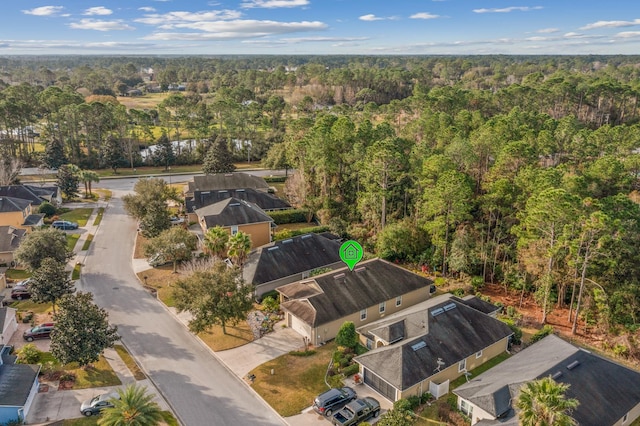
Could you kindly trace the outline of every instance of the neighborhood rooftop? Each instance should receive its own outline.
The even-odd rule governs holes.
[[[218,226],[230,226],[254,223],[270,222],[274,221],[264,211],[254,204],[249,203],[245,201],[234,198],[229,198],[217,203],[196,210],[197,217],[204,218],[207,228]]]
[[[20,243],[21,239],[25,234],[27,230],[13,227],[14,226],[0,226],[0,253],[13,251],[17,249]]]
[[[265,191],[269,190],[269,186],[263,178],[246,173],[238,172],[233,173],[222,173],[199,176],[193,176],[193,182],[188,183],[190,193],[197,191],[250,188]]]
[[[281,210],[291,208],[290,204],[271,194],[251,188],[242,188],[240,189],[223,189],[200,191],[195,191],[192,197],[187,197],[185,201],[187,212],[192,212],[196,210],[229,198],[234,198],[255,204],[264,210]]]

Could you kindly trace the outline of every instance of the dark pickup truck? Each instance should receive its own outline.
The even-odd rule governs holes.
[[[347,426],[356,425],[373,417],[377,417],[380,412],[380,403],[375,399],[370,397],[366,397],[351,402],[333,416],[332,421],[332,425]]]

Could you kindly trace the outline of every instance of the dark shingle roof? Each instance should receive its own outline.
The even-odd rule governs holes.
[[[19,185],[11,185],[7,186],[0,186],[0,197],[6,197],[17,198],[30,201],[34,205],[40,205],[44,200],[40,195],[29,186]]]
[[[0,367],[0,406],[11,406],[22,407],[26,403],[34,383],[39,373],[40,367],[36,365],[18,364],[2,364]]]
[[[466,305],[456,298],[448,298],[443,297],[443,301],[424,311],[422,319],[426,333],[421,336],[394,344],[376,349],[354,358],[361,364],[398,389],[406,389],[432,376],[438,369],[438,358],[444,362],[440,369],[445,369],[511,335],[512,331],[508,326],[500,321]]]
[[[362,310],[422,288],[428,292],[432,281],[380,259],[375,259],[359,263],[353,271],[344,268],[317,276],[309,280],[310,284],[294,283],[279,287],[276,289],[290,298],[290,289],[311,284],[319,289],[319,293],[308,297],[308,302],[313,308],[315,315],[300,316],[300,319],[313,327],[333,321],[358,312]],[[286,309],[293,313],[298,309],[296,305],[305,301],[299,300],[290,300],[281,304],[282,309]]]
[[[454,393],[496,416],[508,413],[512,406],[500,395],[506,385],[514,401],[522,384],[544,377],[556,375],[555,380],[570,385],[566,397],[577,399],[580,404],[571,414],[580,425],[604,426],[614,424],[640,402],[640,373],[584,350],[576,347],[554,335],[550,335],[476,378],[454,390]],[[567,367],[573,364],[572,368]]]
[[[250,188],[267,191],[269,187],[265,180],[263,178],[245,173],[239,172],[234,173],[221,174],[215,174],[200,176],[194,176],[193,182],[189,182],[189,192],[215,190]]]
[[[6,196],[2,196],[0,199],[0,213],[15,212],[21,212],[25,210],[32,202],[31,201],[19,198],[15,198]]]
[[[26,226],[34,226],[42,224],[42,222],[45,216],[45,214],[29,214],[25,219],[23,225]]]
[[[186,208],[189,213],[201,208],[232,197],[237,199],[244,200],[257,205],[264,210],[279,210],[291,208],[290,204],[279,198],[271,194],[250,188],[244,189],[229,189],[219,190],[195,191],[193,197],[186,200]]]
[[[204,218],[207,228],[218,226],[229,227],[229,226],[267,222],[273,222],[273,220],[257,206],[248,202],[234,198],[230,198],[197,210],[196,213],[200,219]]]
[[[22,238],[25,234],[27,230],[23,229],[15,228],[11,226],[0,226],[0,252],[11,252],[17,249],[20,243]]]
[[[271,243],[252,251],[243,267],[245,280],[255,285],[262,284],[330,265],[341,261],[339,253],[340,243],[322,236],[311,233],[285,240]]]
[[[489,314],[500,311],[500,307],[492,304],[472,295],[468,295],[461,299],[461,302],[477,310],[486,314]]]

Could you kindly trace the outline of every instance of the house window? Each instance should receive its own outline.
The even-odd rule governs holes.
[[[310,274],[310,271],[305,271],[303,272],[302,273],[302,279],[304,279],[309,278]]]
[[[362,321],[367,319],[367,309],[364,309],[360,311],[360,320]]]
[[[385,312],[386,308],[386,302],[381,302],[379,305],[379,313],[381,313],[381,314]]]
[[[461,399],[460,406],[460,411],[466,415],[466,416],[471,417],[473,411],[473,407],[470,403],[463,399]]]
[[[396,297],[395,306],[398,307],[402,304],[402,296],[398,296]]]
[[[238,232],[238,226],[231,226],[231,235],[236,235]]]
[[[459,362],[458,368],[458,372],[461,372],[466,371],[466,359],[463,359],[463,360]]]
[[[477,352],[476,355],[476,359],[482,357],[483,353],[482,349],[481,351]]]

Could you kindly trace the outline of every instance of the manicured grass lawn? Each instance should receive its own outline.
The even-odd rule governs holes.
[[[134,259],[141,259],[146,258],[145,254],[144,253],[144,247],[145,245],[148,241],[149,240],[140,233],[137,233],[134,250],[134,256],[133,254]]]
[[[125,364],[133,374],[136,380],[145,380],[146,376],[142,371],[136,362],[123,345],[115,345],[114,348],[121,358]]]
[[[22,269],[15,269],[11,268],[7,270],[5,274],[7,279],[16,280],[23,280],[30,277],[31,273],[29,271]]]
[[[67,248],[69,251],[73,251],[78,240],[80,236],[80,234],[66,234]]]
[[[62,426],[96,426],[99,416],[93,416],[89,417],[86,417],[74,419],[67,419],[63,421]],[[171,413],[167,411],[163,411],[162,413],[164,420],[164,424],[171,426],[178,426],[177,420],[175,418]]]
[[[25,300],[21,301],[12,302],[10,306],[19,311],[23,311],[26,312],[30,311],[36,314],[40,314],[45,313],[52,311],[52,305],[49,303],[37,303],[30,300]]]
[[[84,251],[88,250],[92,241],[94,237],[94,235],[93,234],[89,234],[86,239],[82,247],[83,252]]]
[[[93,224],[95,226],[101,225],[100,224],[104,214],[104,207],[100,207],[98,210],[98,212]]]
[[[93,208],[78,208],[69,211],[61,215],[60,214],[60,219],[78,223],[80,227],[81,226],[86,226],[88,219],[91,215],[93,211]]]
[[[77,263],[74,267],[71,278],[73,280],[77,280],[80,278],[81,270],[81,264],[79,263]]]
[[[93,192],[98,194],[104,201],[109,201],[112,197],[112,191],[107,189],[94,189]]]
[[[198,337],[214,351],[221,351],[238,347],[253,341],[253,334],[247,322],[245,321],[241,321],[236,326],[228,324],[226,326],[227,335],[222,332],[222,327],[218,326],[213,326],[209,331],[198,334]]]
[[[305,408],[310,406],[313,400],[318,394],[327,390],[324,380],[325,373],[333,352],[336,348],[335,342],[316,348],[316,354],[305,357],[294,356],[286,354],[259,366],[249,373],[255,375],[255,379],[251,387],[270,405],[282,416],[286,417],[298,414]],[[269,374],[273,368],[274,375]]]
[[[81,389],[97,387],[114,386],[121,385],[122,383],[104,357],[100,356],[99,360],[91,365],[93,366],[85,369],[77,367],[77,364],[70,364],[64,367],[65,371],[75,373],[76,379],[73,389]]]

